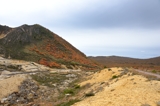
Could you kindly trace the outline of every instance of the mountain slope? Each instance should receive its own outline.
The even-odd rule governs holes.
[[[88,57],[91,59],[98,62],[99,63],[104,65],[108,67],[113,67],[117,66],[122,67],[130,67],[139,68],[147,70],[156,70],[160,71],[160,57],[158,57],[147,59],[142,59],[130,58],[126,57],[110,56],[99,56],[95,57]]]
[[[72,67],[80,68],[78,67],[90,69],[95,68],[97,67],[95,63],[90,60],[81,52],[62,38],[45,28],[37,24],[29,26],[30,25],[23,25],[19,27],[14,28],[10,28],[2,25],[0,31],[6,34],[5,36],[1,37],[0,42],[0,54],[6,57],[10,57],[14,59],[18,59],[32,61],[48,66],[53,67],[61,68],[62,65],[66,65],[69,68],[74,68]]]

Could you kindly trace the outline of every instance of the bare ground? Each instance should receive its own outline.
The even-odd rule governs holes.
[[[85,90],[87,91],[83,92],[84,94],[90,91],[94,92],[95,90],[96,92],[97,88],[103,88],[97,93],[95,93],[95,96],[89,97],[84,98],[83,100],[73,105],[74,106],[140,106],[143,104],[148,104],[152,106],[156,106],[157,102],[160,101],[160,81],[152,80],[151,81],[144,77],[140,75],[133,75],[129,72],[126,74],[117,78],[111,79],[116,75],[120,75],[121,69],[117,68],[112,68],[112,71],[108,71],[108,69],[105,69],[92,75],[90,79],[81,83],[82,86],[85,86],[87,84],[93,85],[87,89]]]

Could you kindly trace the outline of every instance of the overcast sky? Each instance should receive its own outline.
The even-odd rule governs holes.
[[[160,56],[160,0],[0,0],[1,4],[0,9],[0,25],[6,25],[12,27],[16,27],[24,24],[28,24],[30,25],[35,24],[39,24],[49,29],[53,32],[57,34],[65,39],[77,48],[88,56],[108,56],[113,55],[130,57],[139,58],[149,58],[153,57]]]

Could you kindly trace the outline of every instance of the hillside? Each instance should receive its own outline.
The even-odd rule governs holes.
[[[122,67],[107,68],[97,71],[86,71],[66,69],[55,69],[43,66],[34,62],[30,62],[21,60],[16,60],[8,59],[0,57],[0,105],[5,106],[65,106],[160,106],[160,75],[147,72],[131,68],[120,68]]]
[[[136,75],[129,71],[131,69],[114,68],[110,68],[112,69],[105,69],[98,72],[88,77],[88,80],[82,82],[79,84],[83,87],[88,85],[88,89],[81,91],[82,94],[86,94],[86,97],[81,101],[74,104],[73,106],[160,106],[160,81],[152,80],[148,79],[141,75]]]
[[[37,24],[33,25],[23,25],[19,27],[14,28],[10,28],[6,26],[0,26],[0,52],[1,56],[8,58],[24,60],[37,62],[38,63],[51,67],[62,68],[74,68],[79,69],[77,68],[86,69],[93,69],[97,68],[97,65],[86,57],[82,52],[77,49],[65,40],[56,34],[45,28]]]
[[[160,72],[160,57],[158,57],[147,59],[142,59],[130,58],[126,57],[110,56],[99,56],[95,57],[88,57],[91,59],[101,64],[102,64],[107,67],[113,67],[117,66],[122,67],[130,67],[137,68],[145,70],[151,71],[155,70]]]

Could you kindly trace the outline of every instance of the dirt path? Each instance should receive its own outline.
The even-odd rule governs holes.
[[[143,71],[141,70],[135,69],[131,71],[136,72],[137,72],[142,75],[145,75],[155,77],[158,79],[160,79],[160,75],[159,74],[155,74],[150,72]]]

